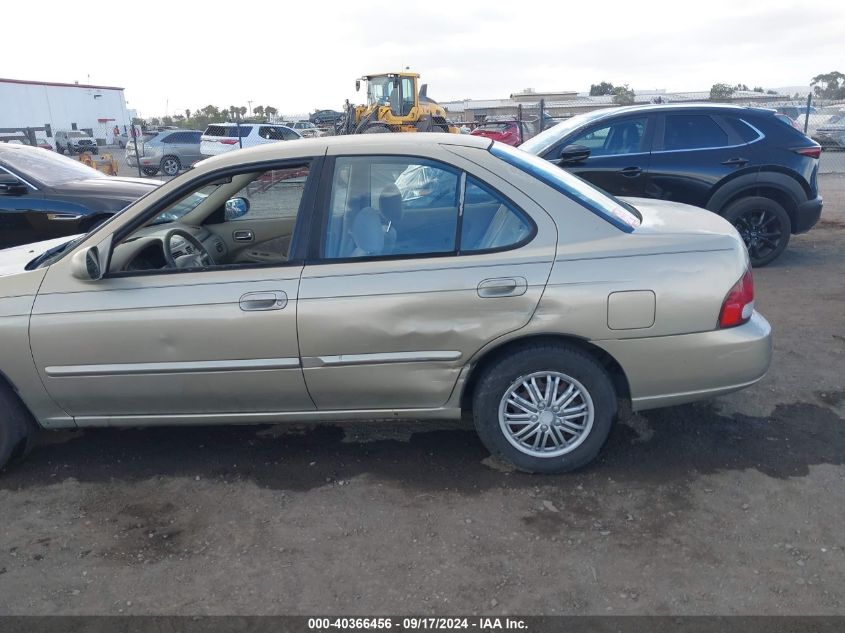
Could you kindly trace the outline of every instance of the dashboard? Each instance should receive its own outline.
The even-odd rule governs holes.
[[[164,251],[165,236],[174,229],[178,229],[191,235],[199,241],[212,259],[213,265],[227,264],[229,254],[225,242],[220,237],[204,227],[198,227],[175,222],[162,225],[145,227],[137,231],[129,238],[114,248],[109,268],[112,272],[157,270],[167,268],[167,258]],[[171,239],[172,256],[177,257],[195,254],[197,249],[187,240],[177,235]]]

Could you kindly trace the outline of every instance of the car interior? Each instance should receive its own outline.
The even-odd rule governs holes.
[[[176,269],[191,269],[238,265],[280,264],[286,262],[289,255],[291,238],[308,174],[308,166],[240,174],[217,181],[187,195],[164,210],[120,242],[113,250],[109,268],[110,273]]]

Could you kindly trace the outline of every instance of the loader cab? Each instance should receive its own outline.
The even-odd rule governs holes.
[[[393,117],[407,117],[417,104],[417,80],[418,74],[402,74],[387,74],[366,76],[362,78],[367,84],[367,107],[380,106],[389,106]],[[360,85],[360,79],[356,84],[356,90]]]

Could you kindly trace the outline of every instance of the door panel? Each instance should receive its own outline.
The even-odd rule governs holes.
[[[35,302],[30,327],[33,355],[47,390],[59,405],[75,416],[189,415],[297,411],[315,408],[307,394],[299,362],[296,329],[297,290],[301,266],[262,269],[214,270],[205,272],[111,278],[89,283],[74,281],[62,267],[52,267]],[[284,309],[245,310],[240,298],[249,293],[285,293]]]

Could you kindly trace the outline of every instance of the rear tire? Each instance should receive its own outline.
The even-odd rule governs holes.
[[[561,345],[529,345],[505,357],[486,369],[478,381],[473,397],[473,417],[476,429],[484,445],[491,453],[505,458],[520,470],[532,473],[563,473],[582,467],[595,458],[608,437],[617,409],[616,394],[611,380],[603,366],[589,354],[577,348]],[[537,387],[536,397],[525,385]]]
[[[22,460],[28,455],[32,448],[38,428],[38,426],[15,392],[5,384],[0,384],[0,470],[11,464]]]
[[[722,215],[736,227],[745,243],[753,267],[764,267],[782,254],[786,248],[791,234],[791,223],[788,213],[777,201],[761,196],[753,196],[739,199],[727,206]]]
[[[377,124],[375,125],[371,125],[365,128],[360,134],[375,134],[392,133],[392,130],[388,127],[384,125]]]

